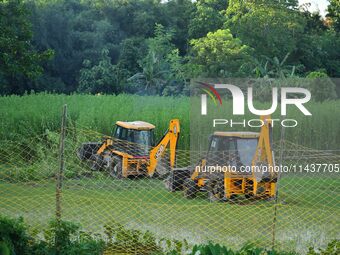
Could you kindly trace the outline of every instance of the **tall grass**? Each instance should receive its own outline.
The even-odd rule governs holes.
[[[57,131],[60,127],[60,120],[62,105],[68,103],[69,124],[74,125],[78,128],[88,128],[109,135],[115,122],[119,120],[142,120],[156,124],[156,135],[159,139],[167,128],[170,118],[179,118],[181,122],[181,134],[179,148],[188,149],[190,145],[190,125],[195,130],[195,124],[192,117],[194,111],[189,112],[191,103],[188,97],[173,98],[169,97],[147,96],[130,95],[122,94],[117,96],[111,95],[62,95],[42,93],[22,96],[10,96],[0,97],[0,140],[11,140],[20,141],[38,134],[43,134],[46,130]],[[308,104],[308,108],[314,116],[306,117],[293,107],[288,113],[287,118],[297,119],[300,125],[296,128],[286,129],[286,139],[308,147],[326,149],[339,149],[340,139],[340,121],[339,114],[340,100],[321,103],[312,102]],[[223,113],[226,119],[234,118],[231,114],[232,107],[231,102],[223,102]],[[280,131],[275,132],[275,139],[279,139]],[[244,119],[249,119],[255,117],[247,114]],[[274,115],[273,117],[282,119],[282,117]],[[228,130],[227,126],[224,130]]]
[[[62,95],[42,93],[33,95],[0,97],[0,140],[8,139],[15,140],[44,133],[46,129],[53,131],[60,129],[61,110],[63,104],[68,104],[68,119],[70,125],[76,125],[77,128],[88,128],[107,135],[111,134],[113,126],[117,120],[131,121],[134,120],[141,120],[149,122],[156,125],[156,136],[161,137],[168,127],[171,118],[179,118],[184,131],[181,136],[181,148],[188,148],[188,138],[184,135],[189,132],[189,102],[188,98],[158,97],[130,95],[122,94],[118,96],[110,95],[102,95],[98,96],[86,95]]]
[[[287,105],[287,116],[281,116],[281,110],[280,103],[275,113],[270,116],[274,120],[273,133],[274,142],[280,140],[282,131],[282,120],[297,120],[297,127],[285,127],[284,139],[298,144],[303,146],[317,149],[332,150],[339,150],[340,138],[340,100],[332,100],[334,101],[316,102],[312,101],[304,105],[311,113],[311,116],[305,116],[295,105]],[[232,101],[224,98],[222,105],[215,106],[211,100],[208,100],[207,115],[201,115],[201,102],[199,98],[191,97],[190,119],[191,131],[191,149],[207,149],[208,136],[215,131],[248,131],[257,132],[261,129],[258,127],[249,127],[247,121],[254,119],[259,119],[259,116],[252,115],[245,104],[245,115],[233,115],[233,106]],[[272,103],[257,101],[254,103],[256,109],[269,109]],[[228,120],[227,124],[216,125],[216,127],[213,127],[213,119],[219,119]],[[287,121],[283,125],[295,125],[292,121]],[[252,122],[251,125],[259,125],[259,122]],[[246,122],[246,127],[242,127],[244,119]],[[231,127],[231,118],[234,124]]]

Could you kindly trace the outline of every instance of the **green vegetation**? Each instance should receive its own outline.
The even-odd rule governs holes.
[[[21,97],[17,96],[0,97],[0,116],[1,120],[0,133],[0,140],[13,141],[7,146],[20,148],[20,144],[24,147],[37,135],[42,139],[47,135],[57,145],[59,137],[50,137],[51,133],[56,132],[60,129],[61,109],[63,104],[68,104],[69,117],[68,124],[70,128],[78,130],[76,134],[78,140],[84,141],[84,130],[89,130],[107,135],[111,134],[114,123],[118,120],[144,120],[156,125],[156,137],[160,138],[166,130],[171,118],[180,118],[182,131],[179,143],[179,149],[189,150],[190,142],[190,125],[195,125],[197,120],[190,114],[191,110],[199,115],[200,108],[199,103],[186,97],[171,97],[143,96],[123,94],[118,96],[100,95],[95,96],[89,95],[75,95],[35,94]],[[340,138],[338,130],[340,120],[335,115],[339,108],[339,101],[328,101],[324,102],[310,102],[307,107],[314,116],[306,117],[293,107],[288,112],[287,118],[294,118],[300,123],[298,128],[286,128],[286,140],[308,147],[323,149],[338,149],[337,145],[340,143]],[[218,119],[222,116],[226,119],[230,119],[232,106],[231,101],[225,101],[222,107],[217,108]],[[278,124],[274,132],[274,141],[280,139],[280,128]],[[205,118],[205,123],[210,126],[215,114],[210,114]],[[199,132],[208,136],[212,131],[208,128]],[[265,108],[268,104],[256,102],[256,106]],[[245,119],[258,118],[247,113]],[[40,145],[44,148],[48,145],[44,139]],[[221,126],[219,130],[231,130],[231,128]],[[216,108],[212,104],[209,111]],[[280,119],[279,114],[272,117]],[[3,146],[0,150],[9,150]],[[241,130],[236,126],[233,130]],[[236,121],[240,118],[232,117]],[[192,103],[194,110],[190,109]],[[256,128],[250,131],[258,131]],[[92,141],[94,138],[88,137]],[[30,145],[34,151],[34,146]]]
[[[105,226],[105,238],[101,235],[95,235],[91,232],[79,231],[79,225],[66,221],[52,221],[49,225],[43,232],[44,239],[38,237],[39,232],[31,233],[31,229],[24,223],[22,218],[14,219],[0,216],[0,251],[2,255],[12,255],[19,254],[23,255],[30,254],[42,255],[55,254],[72,255],[81,254],[85,255],[90,254],[123,254],[127,255],[131,254],[150,255],[178,255],[182,254],[195,255],[199,254],[204,255],[298,255],[294,252],[280,252],[263,248],[250,244],[246,244],[240,249],[235,251],[222,245],[212,243],[196,245],[191,250],[185,240],[183,241],[164,239],[158,239],[149,231],[144,232],[126,228],[120,224],[114,222]],[[338,253],[340,247],[339,241],[334,240],[323,250],[316,250],[311,247],[307,254],[310,255],[334,255]]]
[[[297,0],[284,1],[270,0],[245,1],[241,0],[200,0],[196,1],[186,0],[153,1],[149,0],[97,0],[93,1],[71,0],[40,1],[30,0],[0,0],[1,21],[0,50],[0,94],[20,94],[33,90],[37,92],[46,91],[69,93],[77,91],[89,93],[144,93],[146,88],[152,95],[182,95],[187,93],[188,79],[207,77],[288,77],[292,76],[305,77],[312,71],[321,71],[332,77],[340,77],[339,47],[340,43],[339,30],[339,4],[337,0],[330,1],[327,17],[322,17],[317,13],[311,13],[305,8],[300,8]],[[284,63],[279,70],[276,63]]]
[[[311,148],[337,150],[340,142],[338,110],[340,91],[327,77],[340,77],[340,9],[339,0],[330,0],[326,18],[299,7],[297,0],[258,0],[254,1],[234,0],[92,0],[0,0],[0,96],[0,128],[0,215],[23,216],[35,228],[27,228],[22,219],[16,220],[0,217],[0,255],[21,254],[115,254],[130,249],[132,254],[177,254],[187,248],[187,243],[175,240],[188,240],[191,245],[209,240],[238,249],[252,237],[252,242],[267,247],[271,246],[273,230],[277,235],[278,250],[296,249],[305,253],[310,246],[320,247],[329,241],[319,237],[334,237],[338,232],[339,198],[338,193],[339,179],[325,174],[305,177],[286,175],[280,180],[278,208],[274,231],[274,202],[237,199],[229,203],[209,203],[202,193],[194,200],[185,200],[180,192],[168,193],[159,179],[116,180],[101,172],[92,172],[76,158],[76,150],[82,142],[100,140],[102,134],[109,135],[116,120],[144,120],[156,125],[156,137],[160,138],[168,126],[170,119],[177,118],[181,120],[181,134],[178,148],[181,153],[177,160],[183,166],[190,164],[188,150],[199,144],[201,149],[211,133],[211,122],[216,114],[230,120],[232,105],[225,94],[222,107],[208,106],[211,113],[203,120],[210,126],[202,126],[195,111],[200,109],[198,98],[189,97],[189,79],[251,77],[271,82],[273,78],[287,79],[293,77],[298,86],[300,77],[309,77],[313,100],[307,106],[314,116],[304,117],[296,108],[289,109],[287,117],[298,120],[298,128],[286,129],[286,140]],[[65,144],[65,164],[62,204],[62,217],[68,221],[47,223],[55,215],[55,174],[58,167],[58,151],[61,110],[63,104],[68,104],[67,133]],[[273,255],[282,253],[247,245],[236,252],[219,244],[209,243],[195,246],[188,254],[196,255],[225,254],[253,255],[262,254]],[[256,106],[266,108],[270,102],[270,87],[263,86],[257,96]],[[308,250],[310,255],[338,255],[339,242],[332,242],[325,251]],[[281,130],[277,125],[274,129],[274,141],[279,141]],[[75,223],[81,218],[83,230]],[[247,112],[244,118],[248,120],[254,117]],[[191,137],[191,130],[199,132]],[[218,130],[231,130],[226,126]],[[273,118],[283,118],[276,113]],[[327,83],[318,81],[327,78]],[[323,160],[329,156],[326,152]]]
[[[54,221],[50,222],[49,227],[42,232],[31,232],[23,221],[23,218],[16,219],[12,219],[0,216],[0,255],[14,255],[18,254],[23,255],[29,255],[33,254],[38,255],[60,254],[67,255],[74,255],[79,254],[88,255],[103,254],[104,246],[104,241],[88,233],[80,231],[79,226],[71,222],[63,221],[58,222]]]
[[[68,123],[70,128],[74,127],[80,130],[86,129],[108,135],[111,134],[113,126],[117,120],[129,121],[134,120],[140,120],[147,121],[156,125],[156,134],[159,139],[167,129],[171,118],[179,118],[184,129],[181,136],[182,144],[181,148],[188,148],[188,138],[184,137],[189,133],[189,98],[185,97],[174,98],[170,97],[143,96],[123,94],[118,96],[100,95],[95,96],[89,95],[75,95],[38,94],[34,95],[27,95],[22,97],[14,96],[0,97],[1,108],[0,109],[1,123],[0,140],[7,140],[20,142],[26,139],[30,139],[37,135],[41,135],[46,133],[46,129],[56,132],[60,129],[61,111],[62,104],[68,104]]]

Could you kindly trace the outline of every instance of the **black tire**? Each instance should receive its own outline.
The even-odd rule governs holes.
[[[123,167],[122,157],[118,156],[112,157],[113,161],[110,166],[109,171],[110,171],[110,175],[115,178],[119,179],[123,178],[123,170],[122,165]]]
[[[76,153],[78,158],[81,160],[88,160],[97,152],[101,145],[101,143],[93,142],[86,142],[88,143],[84,143],[78,148]]]
[[[210,202],[223,201],[225,198],[224,186],[223,181],[219,180],[212,180],[211,182],[210,180],[207,186],[208,195],[208,199]]]
[[[198,187],[197,187],[195,182],[190,178],[188,178],[184,181],[183,186],[183,194],[185,198],[192,199],[196,197],[198,191]]]
[[[171,170],[168,176],[165,180],[165,185],[167,189],[171,192],[182,190],[183,190],[183,186],[184,180],[185,180],[190,177],[190,171],[186,168],[176,168]]]
[[[97,154],[93,154],[89,159],[89,166],[92,171],[98,171],[102,169],[104,164],[104,162],[102,156]]]
[[[245,198],[248,200],[250,200],[254,199],[254,195],[252,194],[245,194]]]
[[[168,177],[167,177],[165,181],[165,185],[166,189],[170,192],[175,192],[177,187],[176,186],[174,182],[174,176],[171,172]]]

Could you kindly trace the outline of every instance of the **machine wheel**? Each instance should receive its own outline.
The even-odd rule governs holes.
[[[168,191],[169,190],[171,192],[182,190],[183,190],[183,186],[184,180],[185,180],[190,177],[190,171],[186,168],[176,168],[171,170],[168,176],[165,180],[165,185]]]
[[[254,199],[254,195],[252,194],[245,194],[245,198],[249,200]]]
[[[113,156],[113,161],[110,166],[110,174],[111,176],[116,178],[119,179],[123,178],[123,170],[122,157],[116,156],[114,158]]]
[[[93,154],[89,159],[89,165],[90,169],[94,171],[98,171],[101,170],[104,164],[104,162],[102,156],[97,154]]]
[[[225,195],[223,181],[217,180],[213,180],[208,183],[208,198],[210,202],[222,201],[225,197]]]
[[[93,156],[97,152],[101,145],[101,143],[93,142],[86,142],[88,143],[84,143],[78,148],[76,153],[78,158],[81,160],[87,160],[91,158],[91,156]]]
[[[190,178],[188,178],[184,181],[183,186],[183,193],[185,198],[192,199],[196,197],[198,190],[198,189],[195,182]]]
[[[165,185],[168,191],[173,192],[174,192],[178,189],[177,188],[174,182],[174,176],[171,172],[168,177],[167,177],[165,181]]]

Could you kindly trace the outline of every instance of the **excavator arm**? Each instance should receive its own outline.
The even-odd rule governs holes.
[[[160,158],[162,158],[165,152],[168,145],[169,145],[170,155],[170,167],[173,168],[175,164],[176,154],[176,148],[180,132],[180,124],[178,119],[174,119],[170,121],[170,122],[168,130],[167,130],[162,138],[159,142],[150,152],[150,159],[149,164],[147,170],[149,175],[152,176],[154,173],[158,163],[159,163]]]
[[[261,116],[261,120],[265,123],[261,128],[259,139],[255,154],[252,163],[253,166],[257,166],[266,165],[269,171],[265,173],[257,171],[253,171],[254,189],[254,194],[258,194],[259,183],[262,183],[263,188],[265,189],[265,193],[271,197],[275,197],[276,181],[277,175],[273,169],[275,165],[273,153],[272,142],[272,120],[270,116]]]
[[[265,163],[272,168],[274,165],[274,161],[272,151],[272,121],[270,116],[261,116],[261,120],[262,120],[264,124],[261,128],[259,139],[257,147],[254,158],[253,159],[253,165],[255,165],[258,163]],[[272,173],[274,172],[270,171],[272,175]]]

